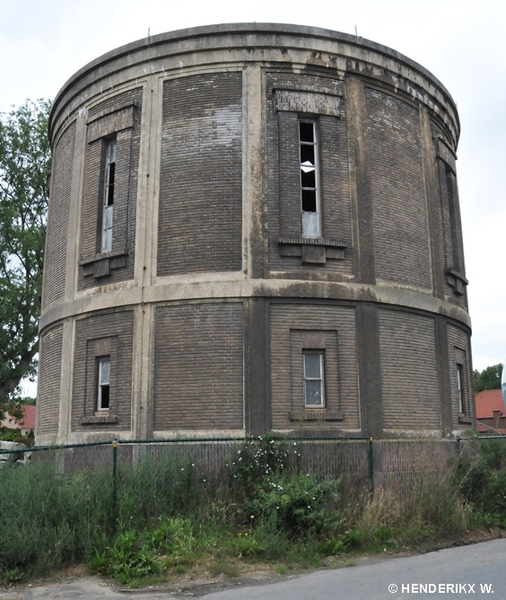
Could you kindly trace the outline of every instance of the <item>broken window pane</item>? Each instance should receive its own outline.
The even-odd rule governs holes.
[[[304,145],[301,144],[300,152],[301,160],[301,166],[306,164],[313,166],[315,165],[315,155],[314,146]]]
[[[315,128],[315,123],[311,121],[299,121],[299,130],[300,166],[301,200],[302,224],[302,235],[309,237],[320,237],[319,199],[318,194],[318,172],[316,158],[317,154]]]
[[[457,363],[457,388],[458,392],[459,412],[464,415],[465,412],[464,400],[463,379],[463,365]]]
[[[314,143],[314,126],[313,122],[307,121],[301,121],[299,125],[300,137],[300,141],[305,142]]]
[[[113,207],[114,201],[115,183],[116,139],[107,141],[105,152],[104,191],[103,200],[102,223],[102,231],[101,252],[110,252],[112,248]]]
[[[317,213],[317,203],[316,190],[306,189],[302,189],[302,210],[306,212],[312,212]]]
[[[115,171],[115,163],[111,163],[109,166],[108,181],[105,204],[107,206],[111,206],[114,202],[114,193]]]
[[[303,189],[306,188],[312,188],[316,191],[316,173],[314,167],[311,171],[307,172],[302,171],[301,176],[301,180]]]

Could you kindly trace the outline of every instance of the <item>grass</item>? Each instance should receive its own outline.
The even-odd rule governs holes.
[[[212,575],[237,576],[243,564],[267,563],[280,575],[289,570],[321,566],[329,555],[342,557],[352,565],[356,552],[390,550],[434,536],[452,534],[483,525],[506,526],[506,504],[498,490],[505,488],[506,444],[485,443],[469,447],[459,462],[439,472],[422,463],[395,495],[388,487],[371,495],[368,490],[351,489],[340,480],[320,479],[290,467],[291,458],[286,446],[265,438],[254,442],[248,440],[219,473],[204,476],[189,456],[162,455],[156,459],[147,457],[135,466],[121,468],[118,475],[117,506],[112,505],[111,472],[96,468],[65,475],[58,474],[54,461],[38,461],[25,467],[3,469],[0,486],[0,580],[12,583],[74,564],[87,563],[93,571],[102,573],[134,587],[184,574],[203,564]]]

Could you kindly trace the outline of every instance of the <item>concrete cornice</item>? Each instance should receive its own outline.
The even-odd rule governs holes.
[[[379,75],[371,70],[372,66],[388,74],[386,80],[394,91],[402,88],[402,80],[406,80],[405,91],[416,100],[426,104],[437,112],[448,112],[457,142],[460,127],[455,104],[451,96],[441,82],[424,67],[393,49],[371,41],[345,33],[307,26],[265,23],[223,24],[198,27],[164,33],[138,40],[115,49],[90,62],[73,75],[65,84],[55,98],[50,118],[52,139],[57,124],[71,117],[82,104],[84,92],[89,103],[90,83],[94,83],[100,94],[106,93],[117,85],[114,74],[122,72],[118,81],[139,80],[151,75],[169,76],[170,72],[191,67],[193,61],[183,58],[195,53],[199,54],[198,64],[259,61],[267,63],[284,63],[289,53],[291,63],[307,62],[302,55],[298,57],[297,53],[310,50],[327,55],[312,60],[314,65],[375,78]],[[202,56],[209,53],[209,62]]]

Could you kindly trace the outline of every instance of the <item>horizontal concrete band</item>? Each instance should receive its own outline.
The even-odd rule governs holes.
[[[377,303],[418,310],[445,316],[460,322],[467,327],[471,326],[470,318],[467,312],[459,307],[419,291],[394,286],[295,280],[246,280],[233,277],[207,280],[200,278],[190,279],[186,277],[160,278],[156,286],[140,287],[132,281],[93,289],[88,292],[80,292],[74,300],[53,303],[44,310],[39,326],[42,331],[58,321],[76,316],[83,316],[88,313],[120,307],[163,303],[167,302],[223,300],[232,301],[250,298],[303,299],[310,301],[336,301]]]

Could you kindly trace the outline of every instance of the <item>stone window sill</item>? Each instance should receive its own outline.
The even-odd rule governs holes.
[[[348,245],[345,241],[331,240],[322,238],[290,237],[279,237],[277,241],[279,248],[280,256],[300,257],[303,264],[325,264],[327,260],[344,260],[345,256],[345,251]]]
[[[465,289],[468,284],[468,280],[460,273],[452,269],[446,269],[445,272],[446,277],[446,281],[449,286],[453,288],[455,294],[461,296],[465,294]]]
[[[460,413],[458,417],[458,423],[461,424],[472,425],[473,423],[473,421],[471,417],[464,414]]]
[[[305,411],[296,412],[292,412],[288,415],[291,421],[340,421],[344,420],[344,415],[342,411],[318,411],[307,410]]]
[[[125,267],[127,264],[128,251],[124,249],[122,250],[114,251],[95,255],[91,257],[87,257],[79,261],[79,266],[83,267],[83,277],[92,276],[95,278],[99,278],[110,275],[112,270],[113,270]]]
[[[83,417],[81,420],[81,425],[90,425],[111,424],[118,423],[118,416],[106,414],[102,415],[95,414],[94,416]]]

